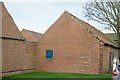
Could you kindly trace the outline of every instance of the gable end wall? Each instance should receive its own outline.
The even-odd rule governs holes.
[[[91,74],[95,74],[99,73],[99,40],[97,39],[90,33],[86,30],[82,28],[79,23],[78,23],[70,16],[67,15],[69,14],[64,14],[54,23],[42,37],[42,38],[37,44],[38,51],[37,56],[37,65],[36,70],[39,71],[59,72],[65,72],[80,73]],[[45,54],[47,49],[49,49],[53,50],[54,54],[53,59],[46,59]]]

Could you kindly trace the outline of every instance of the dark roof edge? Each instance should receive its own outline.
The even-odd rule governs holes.
[[[0,38],[5,39],[15,40],[24,41],[26,39],[21,38],[21,39],[8,37],[0,37]]]
[[[104,43],[105,46],[109,46],[113,47],[117,49],[120,49],[120,48],[107,43]]]

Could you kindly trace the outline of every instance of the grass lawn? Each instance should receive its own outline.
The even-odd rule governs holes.
[[[111,78],[111,74],[86,74],[72,73],[65,73],[51,72],[31,72],[27,73],[20,74],[9,76],[3,77],[3,79],[4,80],[4,78],[101,78],[101,79],[104,78],[109,78],[110,79]],[[100,80],[98,79],[96,79],[98,80]],[[58,80],[59,79],[57,79],[57,80]]]

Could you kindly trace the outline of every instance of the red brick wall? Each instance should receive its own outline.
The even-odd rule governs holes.
[[[37,64],[37,68],[36,66],[37,71],[42,71],[59,72],[65,72],[78,73],[82,73],[91,74],[98,73],[99,69],[98,70],[99,64],[99,42],[94,36],[93,38],[93,34],[90,33],[77,23],[72,17],[67,14],[64,14],[54,23],[50,29],[46,32],[38,43],[37,45],[39,50],[37,54],[37,59],[38,57]],[[53,52],[54,56],[53,59],[49,59],[47,60],[45,56],[46,50],[47,49],[52,49],[54,53]]]
[[[14,21],[8,12],[3,3],[0,2],[0,37],[1,37],[0,39],[2,39],[2,43],[0,43],[2,46],[2,50],[1,49],[0,51],[2,51],[2,71],[3,73],[6,72],[10,71],[23,70],[34,69],[35,67],[35,61],[36,49],[36,45],[35,43],[27,42],[23,41],[24,39],[22,35],[16,25]],[[4,38],[6,39],[3,39]]]
[[[35,67],[35,61],[36,49],[36,45],[37,44],[28,42],[16,40],[5,39],[2,39],[2,72],[12,71],[15,72],[19,72],[15,70],[21,70],[19,71],[25,70],[25,71],[33,69],[34,71]],[[11,75],[11,73],[7,72],[10,74],[7,74],[7,75]],[[2,74],[5,75],[6,75],[5,73]],[[18,73],[13,73],[16,74]]]
[[[23,69],[23,65],[24,61],[23,57],[25,56],[23,56],[25,53],[25,47],[23,43],[23,41],[13,40],[6,39],[2,39],[2,67],[3,73],[5,71],[18,70]]]
[[[25,61],[24,64],[24,69],[35,69],[36,59],[36,43],[26,42],[25,43],[25,53],[24,57]]]
[[[1,14],[2,10],[2,5],[0,3],[0,36],[2,36],[2,12]]]
[[[25,41],[32,42],[37,42],[37,38],[35,38],[35,36],[33,34],[26,30],[22,30],[21,33],[25,39]]]
[[[2,70],[2,39],[0,37],[0,77],[2,76],[2,72],[1,74]]]
[[[108,46],[104,46],[103,44],[102,48],[103,58],[103,73],[110,72],[109,65],[110,52],[115,52],[113,53],[117,54],[116,51],[116,49],[112,47]]]

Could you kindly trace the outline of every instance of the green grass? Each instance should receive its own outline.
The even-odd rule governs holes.
[[[50,72],[31,72],[27,73],[19,74],[10,76],[2,77],[5,78],[111,78],[111,74],[86,74],[72,73],[64,73]]]

